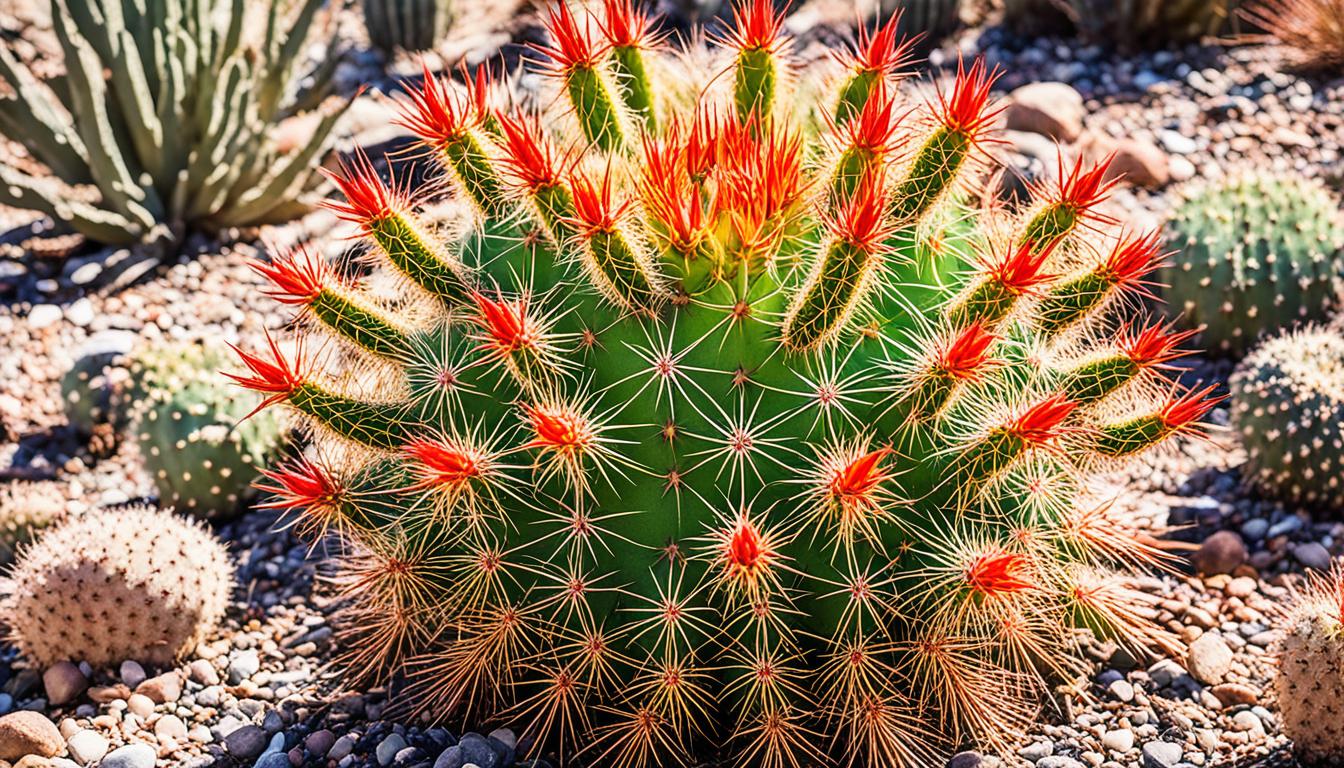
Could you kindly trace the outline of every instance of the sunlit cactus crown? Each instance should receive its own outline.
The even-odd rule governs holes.
[[[436,715],[513,724],[532,754],[603,766],[673,765],[720,754],[740,765],[796,766],[819,759],[875,766],[932,765],[933,755],[967,740],[1004,746],[1050,679],[1077,667],[1069,638],[1083,626],[1145,646],[1160,638],[1110,569],[1155,558],[1089,490],[1089,474],[1197,425],[1211,404],[1206,392],[1177,390],[1154,372],[1177,354],[1183,334],[1123,316],[1162,258],[1156,237],[1114,233],[1098,212],[1105,168],[1074,166],[1023,216],[972,205],[976,175],[986,170],[992,74],[979,62],[959,67],[955,83],[911,100],[896,96],[906,56],[892,23],[865,34],[826,78],[795,73],[780,18],[764,0],[739,8],[707,69],[665,55],[645,16],[618,0],[598,9],[550,8],[544,57],[556,105],[543,116],[497,105],[482,73],[463,88],[431,77],[413,89],[401,123],[418,135],[475,216],[470,229],[443,242],[418,220],[410,201],[360,161],[338,180],[347,199],[331,207],[364,229],[375,268],[402,278],[396,299],[352,283],[305,251],[257,267],[274,280],[273,296],[301,308],[311,330],[338,340],[325,375],[301,354],[245,353],[237,380],[306,415],[318,440],[309,458],[272,469],[273,506],[295,509],[312,529],[338,532],[350,546],[342,580],[353,606],[353,669],[406,675],[413,698]]]

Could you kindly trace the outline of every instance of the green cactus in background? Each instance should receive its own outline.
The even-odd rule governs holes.
[[[130,367],[134,398],[132,432],[136,437],[143,460],[164,504],[203,518],[225,517],[239,511],[239,501],[264,466],[275,457],[285,432],[278,414],[268,412],[244,420],[259,404],[255,397],[222,384],[216,373],[227,365],[223,356],[196,343],[161,346],[137,355]]]
[[[0,134],[21,144],[59,179],[37,178],[10,166],[0,166],[0,203],[43,212],[61,225],[100,243],[175,242],[189,226],[208,230],[288,220],[307,208],[305,197],[320,179],[314,174],[342,108],[324,110],[307,136],[282,153],[272,134],[277,123],[321,97],[339,57],[328,55],[303,94],[296,94],[297,67],[306,54],[308,31],[323,0],[301,0],[294,15],[284,13],[284,2],[249,3],[239,0],[52,0],[51,15],[64,58],[66,76],[45,83],[0,46],[0,77],[15,94],[0,100]],[[247,9],[247,5],[266,8],[261,15]]]
[[[1014,28],[1029,33],[1052,31],[1062,24],[1073,23],[1086,38],[1105,43],[1117,43],[1129,47],[1152,47],[1195,40],[1205,36],[1234,31],[1239,0],[1004,0],[1004,20]]]
[[[738,765],[927,766],[968,740],[1006,749],[1053,678],[1079,666],[1070,638],[1081,627],[1146,648],[1170,638],[1138,617],[1145,597],[1122,586],[1113,569],[1162,557],[1087,492],[1091,473],[1197,426],[1214,401],[1155,374],[1188,335],[1123,315],[1161,257],[1157,238],[1102,234],[1106,168],[1075,165],[1022,217],[970,204],[994,110],[986,104],[996,75],[977,61],[911,116],[895,94],[902,58],[894,21],[862,37],[843,67],[794,78],[781,20],[767,0],[744,2],[717,43],[732,66],[685,67],[709,51],[666,57],[648,37],[649,21],[625,0],[607,0],[601,13],[556,4],[547,12],[549,77],[567,110],[545,117],[495,108],[483,78],[464,89],[431,77],[414,88],[401,121],[425,142],[475,221],[447,244],[434,239],[397,186],[382,183],[366,160],[348,167],[335,211],[363,228],[377,269],[399,277],[404,295],[374,294],[308,251],[277,255],[260,267],[310,331],[342,340],[325,373],[302,353],[243,353],[238,382],[301,415],[316,437],[312,454],[271,468],[265,488],[314,535],[340,534],[350,668],[360,674],[408,676],[405,696],[435,715],[516,723],[535,754],[617,768],[686,764],[708,744],[722,745]]]
[[[389,54],[395,50],[420,51],[432,49],[447,32],[454,18],[453,0],[362,0],[366,28],[372,45]]]
[[[961,0],[880,0],[879,5],[883,15],[899,14],[899,35],[904,38],[911,38],[916,35],[922,35],[926,43],[934,43],[955,30],[961,25]]]
[[[68,422],[81,436],[92,436],[106,429],[114,433],[128,425],[129,411],[129,398],[118,361],[124,356],[117,352],[94,351],[88,354],[81,354],[61,379],[61,391]]]
[[[8,565],[13,562],[17,553],[43,529],[61,520],[66,514],[66,498],[62,488],[54,482],[16,482],[0,486],[0,565]]]
[[[1262,334],[1300,322],[1324,320],[1338,304],[1344,284],[1344,223],[1338,199],[1318,182],[1246,172],[1221,182],[1195,186],[1177,205],[1169,221],[1169,242],[1179,250],[1160,274],[1168,309],[1192,327],[1202,326],[1205,345],[1231,355],[1241,355]]]
[[[1344,334],[1324,328],[1310,327],[1265,341],[1241,361],[1231,379],[1231,420],[1249,456],[1245,476],[1266,494],[1291,502],[1344,512]]]

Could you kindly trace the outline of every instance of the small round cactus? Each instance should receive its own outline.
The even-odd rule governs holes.
[[[128,659],[156,665],[168,665],[206,636],[223,616],[232,586],[232,566],[224,546],[199,524],[148,506],[94,512],[67,521],[45,532],[32,546],[24,550],[11,570],[12,592],[3,608],[4,623],[12,630],[11,641],[33,662],[45,666],[64,660],[85,661],[94,666],[107,666]]]
[[[1248,453],[1247,477],[1264,492],[1288,501],[1344,510],[1344,401],[1344,334],[1324,328],[1310,327],[1268,340],[1244,359],[1231,378],[1233,423]]]
[[[1328,576],[1314,574],[1307,587],[1298,597],[1292,609],[1281,646],[1275,686],[1280,712],[1280,723],[1283,734],[1292,740],[1297,757],[1305,765],[1337,765],[1344,761],[1344,721],[1339,717],[1338,706],[1344,699],[1344,570],[1337,564]]]
[[[131,368],[137,394],[133,428],[147,469],[157,487],[162,502],[202,517],[225,517],[237,510],[239,501],[268,460],[273,457],[283,438],[281,419],[269,412],[244,420],[257,406],[259,398],[228,386],[215,372],[227,366],[221,355],[194,344],[159,349],[139,357]]]
[[[65,513],[65,496],[55,483],[19,482],[0,487],[0,565],[7,565],[13,561],[18,550],[33,538],[42,529],[58,521]]]
[[[112,340],[95,340],[77,353],[75,362],[61,379],[61,394],[68,422],[82,436],[109,436],[114,438],[128,423],[130,398],[126,385],[126,372],[124,367],[129,346],[120,339]]]
[[[1260,335],[1299,322],[1325,320],[1344,286],[1344,219],[1339,215],[1340,202],[1318,182],[1247,173],[1223,182],[1199,186],[1188,192],[1169,220],[1169,240],[1179,251],[1171,265],[1159,274],[1169,309],[1193,326],[1203,326],[1204,345],[1231,355],[1242,355]]]

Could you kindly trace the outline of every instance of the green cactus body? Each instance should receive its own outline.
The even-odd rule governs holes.
[[[162,501],[191,514],[208,518],[225,517],[238,512],[240,500],[267,462],[273,459],[282,442],[283,426],[275,413],[266,413],[244,420],[259,404],[256,398],[221,385],[215,374],[225,364],[221,356],[198,345],[169,345],[141,355],[131,366],[135,390],[134,421],[130,429],[137,439],[142,458]]]
[[[91,436],[107,425],[115,432],[126,427],[129,421],[129,398],[117,361],[120,355],[95,353],[81,356],[63,376],[61,382],[61,393],[68,421],[81,435]]]
[[[433,268],[406,270],[377,234],[392,219],[407,233],[426,231],[365,163],[350,167],[334,210],[365,228],[380,263],[419,286],[406,295],[436,321],[405,329],[404,352],[384,355],[347,326],[311,309],[335,282],[310,255],[278,255],[263,269],[316,333],[341,335],[362,361],[355,376],[318,374],[278,353],[247,355],[237,381],[291,407],[312,425],[319,450],[267,472],[272,506],[296,509],[305,527],[346,537],[353,670],[409,675],[410,697],[438,716],[510,720],[544,753],[570,760],[575,745],[591,744],[584,761],[618,767],[683,764],[709,743],[726,743],[743,766],[829,759],[874,766],[922,766],[966,739],[1004,747],[1054,673],[1075,667],[1066,638],[1079,625],[1143,645],[1162,633],[1125,620],[1138,596],[1117,586],[1108,567],[1156,556],[1081,495],[1092,469],[1196,426],[1210,404],[1202,391],[1156,399],[1147,370],[1178,352],[1163,325],[1104,338],[1102,316],[1157,267],[1156,239],[1098,239],[1088,208],[1106,168],[1076,174],[1023,219],[972,207],[961,182],[994,112],[986,107],[992,77],[981,64],[963,70],[915,135],[894,141],[887,72],[844,129],[820,128],[796,116],[833,114],[834,103],[809,104],[787,79],[759,89],[759,72],[787,70],[777,14],[762,0],[741,7],[723,44],[745,72],[721,78],[723,89],[694,88],[699,104],[667,104],[638,148],[594,143],[582,98],[563,121],[499,114],[500,132],[483,148],[511,192],[509,216],[484,216],[451,247],[416,246]],[[560,99],[580,26],[560,9],[550,15]],[[466,95],[446,93],[454,123],[422,132],[428,141],[484,120]],[[1062,285],[1079,309],[1044,326],[1037,305]],[[844,155],[867,158],[853,185],[831,184]],[[863,61],[894,60],[890,52],[862,51]],[[856,90],[826,80],[831,99]],[[572,212],[553,217],[557,189]],[[653,84],[666,62],[646,57]],[[1067,288],[1091,274],[1090,293]],[[966,298],[993,294],[992,310]]]
[[[935,44],[944,37],[958,28],[961,24],[961,14],[962,0],[881,0],[880,5],[884,15],[900,14],[899,35],[907,38],[922,34],[924,44]]]
[[[322,0],[303,0],[290,15],[286,2],[260,3],[265,13],[249,11],[243,0],[166,0],[148,5],[130,0],[52,0],[51,12],[67,75],[58,81],[43,82],[6,49],[0,49],[0,77],[19,97],[0,101],[0,134],[22,144],[67,187],[8,166],[0,167],[0,203],[44,212],[59,224],[98,242],[120,245],[151,241],[176,241],[187,228],[214,229],[284,221],[308,209],[306,197],[321,181],[315,170],[343,108],[322,110],[308,135],[282,150],[273,136],[276,124],[322,101],[339,57],[330,54],[312,75],[314,85],[291,99],[297,66],[306,53],[307,35]],[[98,195],[72,194],[69,187],[93,187]]]
[[[1151,47],[1196,40],[1202,37],[1236,30],[1238,0],[1068,0],[1062,5],[1052,0],[1004,0],[1005,20],[1017,29],[1034,33],[1054,31],[1070,20],[1085,37],[1104,43],[1116,43],[1133,47]]]
[[[1168,224],[1170,243],[1180,250],[1160,276],[1169,309],[1192,327],[1203,327],[1205,345],[1239,357],[1263,334],[1298,323],[1325,319],[1337,304],[1344,285],[1344,223],[1338,199],[1317,182],[1246,173],[1224,182],[1201,186],[1188,193],[1173,214]]]
[[[1296,593],[1282,624],[1284,633],[1276,651],[1274,687],[1279,707],[1282,734],[1292,741],[1292,749],[1301,765],[1310,767],[1338,765],[1344,757],[1344,725],[1332,711],[1344,692],[1344,604],[1344,570],[1337,563],[1328,574],[1310,573],[1304,589]]]
[[[1231,380],[1232,400],[1232,423],[1248,454],[1247,478],[1265,493],[1292,502],[1333,510],[1344,509],[1344,383],[1344,336],[1333,330],[1312,327],[1270,339],[1258,347],[1239,364]]]
[[[154,665],[170,665],[206,637],[224,615],[232,587],[232,566],[224,546],[205,527],[157,509],[135,507],[124,509],[95,511],[71,518],[43,533],[31,546],[24,549],[9,572],[12,588],[0,609],[0,616],[11,632],[11,640],[25,657],[43,667],[63,661],[85,661],[99,669],[130,659]]]
[[[447,33],[454,19],[454,5],[452,0],[362,0],[366,28],[371,42],[376,48],[389,53],[398,50],[414,52],[432,49]]]

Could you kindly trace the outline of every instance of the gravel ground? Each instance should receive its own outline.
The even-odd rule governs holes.
[[[1108,644],[1090,646],[1096,674],[1065,691],[1015,753],[996,758],[965,752],[951,762],[956,767],[1033,764],[1039,768],[1291,765],[1277,731],[1270,683],[1277,607],[1306,568],[1321,568],[1344,547],[1344,525],[1260,499],[1242,488],[1237,472],[1242,457],[1226,433],[1151,460],[1138,472],[1124,503],[1168,538],[1221,576],[1149,574],[1138,582],[1158,600],[1153,616],[1191,648],[1176,660],[1136,659]],[[457,738],[446,730],[386,717],[387,691],[344,692],[331,667],[331,605],[317,585],[322,551],[311,552],[270,514],[258,510],[219,530],[239,562],[239,589],[225,625],[176,670],[83,671],[91,688],[71,705],[49,706],[44,681],[7,651],[0,658],[0,714],[15,708],[42,711],[56,724],[76,765],[97,760],[113,768],[222,765],[291,766],[489,766],[513,759],[513,735],[506,731]],[[81,253],[73,258],[25,212],[0,211],[0,324],[7,351],[0,359],[0,481],[35,480],[59,485],[71,513],[150,497],[153,491],[132,445],[96,459],[66,426],[59,400],[59,378],[85,342],[125,333],[148,343],[166,337],[255,343],[264,329],[283,326],[289,313],[260,293],[261,280],[245,266],[263,233],[241,233],[227,243],[195,239],[182,260],[164,267],[135,252]],[[1267,47],[1201,47],[1122,58],[1064,40],[1021,41],[993,28],[969,31],[932,54],[933,64],[954,62],[955,52],[982,52],[1006,69],[1003,92],[1038,80],[1067,83],[1081,94],[1086,109],[1069,152],[1110,151],[1121,139],[1153,148],[1144,157],[1163,172],[1146,187],[1122,188],[1113,203],[1129,217],[1159,221],[1180,181],[1220,176],[1237,165],[1251,165],[1321,177],[1337,187],[1344,178],[1344,81],[1305,80],[1278,74],[1279,52]],[[264,235],[286,243],[319,235],[324,249],[340,251],[349,232],[328,214],[318,213]],[[446,46],[444,58],[496,49],[509,38],[531,34],[527,19],[511,21],[508,34],[495,33],[497,14]],[[1026,177],[1050,176],[1055,158],[1017,131],[1003,150]],[[366,96],[351,117],[362,144],[396,140],[385,128],[386,106]],[[378,58],[362,53],[341,69],[345,85],[371,80],[390,87]],[[1224,379],[1227,364],[1195,360],[1191,376]],[[402,60],[391,71],[410,72]]]

